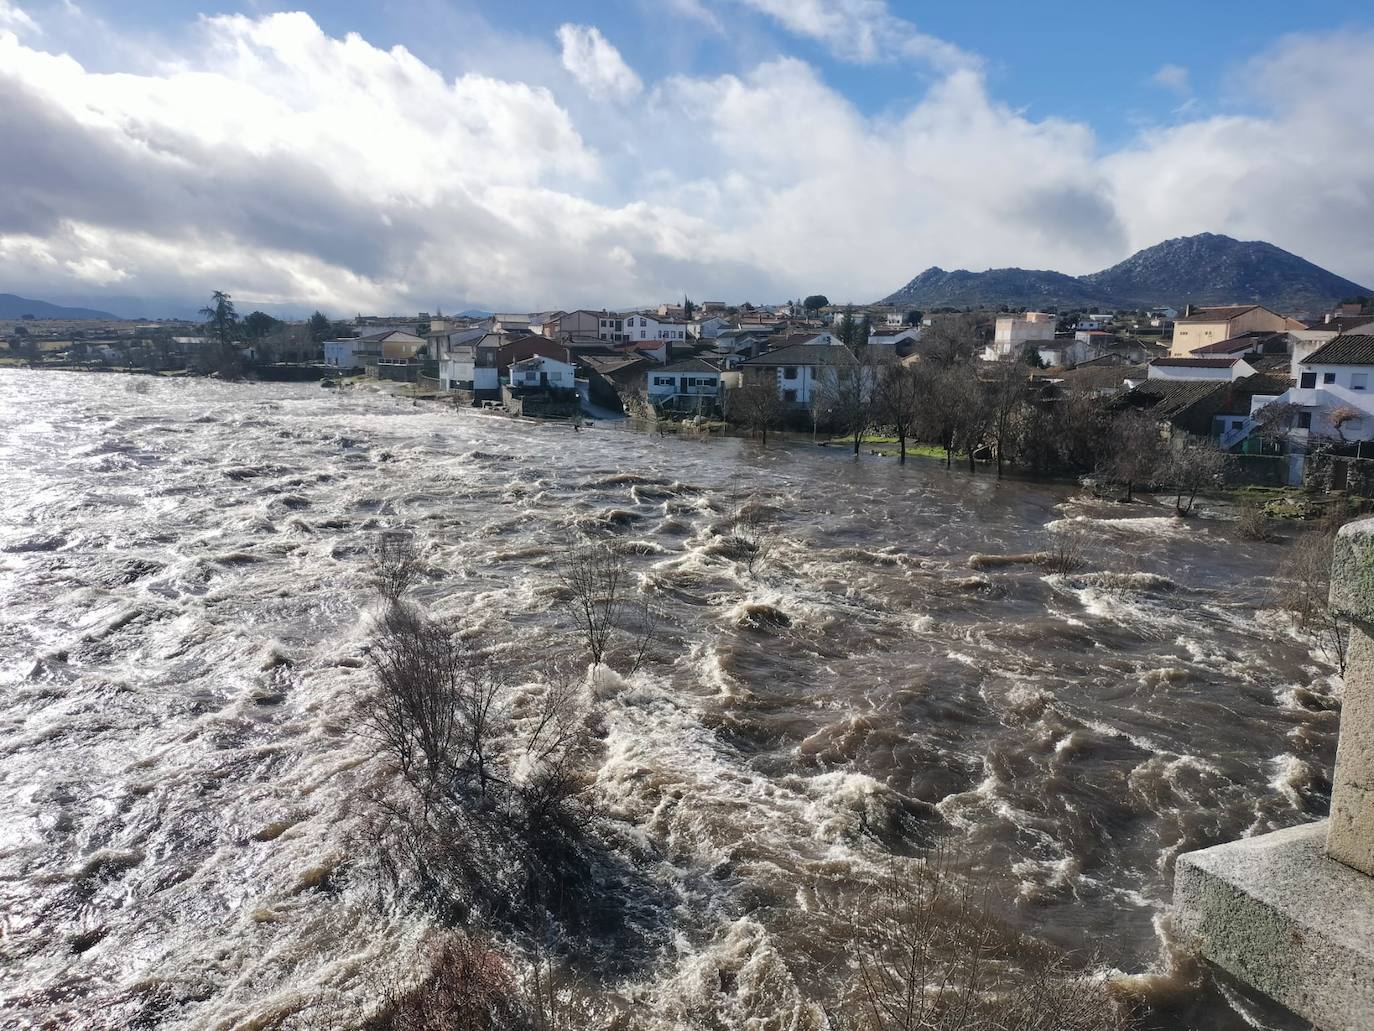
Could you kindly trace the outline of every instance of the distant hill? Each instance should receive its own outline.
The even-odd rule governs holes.
[[[1244,242],[1219,234],[1207,233],[1172,239],[1146,249],[1101,272],[1075,277],[1051,271],[995,269],[980,273],[930,268],[881,302],[928,309],[938,307],[986,307],[1127,308],[1185,304],[1258,303],[1277,311],[1321,311],[1353,295],[1374,296],[1374,292],[1271,244],[1258,241]]]
[[[38,300],[24,298],[16,295],[0,293],[0,319],[19,319],[26,315],[31,315],[38,319],[97,320],[111,320],[118,317],[108,312],[82,307],[65,307]]]

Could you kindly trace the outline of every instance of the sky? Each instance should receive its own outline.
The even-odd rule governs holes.
[[[215,289],[230,291],[242,310],[331,313],[624,307],[680,299],[773,302],[820,292],[837,301],[870,302],[927,268],[1027,267],[1086,274],[1167,238],[1206,231],[1269,241],[1365,285],[1374,277],[1374,4],[1352,0],[1159,0],[1146,4],[1037,0],[970,0],[960,4],[877,0],[352,0],[289,6],[258,0],[0,0],[0,292],[119,309],[193,306]]]

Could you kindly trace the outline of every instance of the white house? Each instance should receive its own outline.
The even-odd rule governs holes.
[[[490,329],[494,332],[502,333],[525,334],[532,332],[532,320],[530,314],[512,313],[499,313],[492,316]]]
[[[1177,380],[1230,382],[1255,374],[1257,370],[1240,357],[1193,358],[1163,357],[1152,360],[1147,367],[1147,377],[1151,380]]]
[[[729,323],[726,318],[715,315],[696,318],[687,324],[688,336],[699,339],[715,339],[721,332],[729,327]]]
[[[341,369],[362,368],[364,355],[378,356],[381,348],[374,342],[355,337],[323,341],[324,364]]]
[[[835,385],[839,368],[857,366],[857,360],[847,347],[813,343],[790,345],[741,362],[736,366],[745,375],[775,375],[780,397],[790,405],[801,408],[808,408],[816,396]]]
[[[474,396],[493,395],[500,389],[497,355],[499,348],[493,343],[485,345],[480,341],[472,341],[448,346],[439,358],[439,376],[442,389],[450,391],[464,390],[473,392]]]
[[[634,342],[663,341],[683,341],[687,339],[688,324],[679,320],[670,319],[642,313],[632,313],[607,319],[615,325],[601,327],[598,334],[603,339]]]
[[[576,389],[574,368],[571,364],[542,355],[533,355],[510,365],[510,384],[511,388],[536,389]]]
[[[989,361],[1018,359],[1027,342],[1033,341],[1037,343],[1053,341],[1058,318],[1054,314],[1039,312],[1028,312],[1021,315],[1000,315],[996,318],[993,342],[984,350],[983,359]]]
[[[649,369],[646,379],[646,391],[649,399],[658,405],[682,409],[695,409],[699,407],[712,405],[719,399],[721,388],[721,373],[719,368],[699,358],[690,358],[664,366],[660,369]]]

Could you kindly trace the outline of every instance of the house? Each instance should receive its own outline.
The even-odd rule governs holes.
[[[603,313],[580,309],[571,312],[561,313],[556,317],[542,322],[540,328],[541,334],[549,338],[562,339],[577,337],[598,337]]]
[[[447,346],[438,361],[441,390],[470,393],[474,401],[495,399],[499,394],[500,386],[498,364],[499,340],[506,339],[498,335],[492,334],[480,339]]]
[[[375,367],[368,363],[369,371],[374,369],[377,378],[415,382],[422,361],[420,355],[426,344],[425,339],[403,330],[388,330],[359,338],[359,342],[368,346],[377,354]]]
[[[531,357],[540,356],[564,363],[570,363],[571,359],[567,348],[540,335],[526,335],[509,339],[496,350],[495,364],[500,375],[505,376],[513,365]]]
[[[1249,415],[1257,403],[1266,403],[1287,386],[1287,378],[1256,374],[1233,381],[1222,382],[1202,380],[1168,380],[1150,379],[1121,394],[1115,405],[1147,411],[1162,423],[1167,423],[1173,432],[1214,439],[1224,448],[1234,447],[1234,436],[1241,425],[1251,423]]]
[[[622,341],[614,346],[616,353],[638,355],[660,364],[665,364],[671,359],[671,345],[666,341]]]
[[[1019,359],[1027,342],[1043,343],[1054,340],[1057,321],[1056,315],[1040,312],[1027,312],[1021,315],[999,315],[995,321],[993,342],[983,351],[983,359],[988,361]]]
[[[840,343],[839,339],[829,332],[802,331],[776,335],[765,339],[766,351],[772,351],[788,347],[805,345],[828,346],[836,346]]]
[[[709,315],[696,318],[688,323],[688,336],[699,339],[714,339],[723,331],[730,327],[728,320],[718,315]]]
[[[646,397],[659,410],[698,413],[718,408],[722,384],[720,368],[702,359],[693,357],[671,363],[660,369],[656,368],[647,370]]]
[[[875,328],[871,331],[868,342],[870,346],[879,346],[891,349],[896,356],[903,357],[911,353],[921,338],[921,328],[899,325],[897,327]]]
[[[576,390],[574,368],[572,364],[544,354],[535,354],[514,362],[509,367],[509,383],[512,390]]]
[[[341,369],[360,369],[364,367],[366,358],[370,358],[374,361],[381,355],[381,349],[359,338],[346,338],[324,341],[324,364]]]
[[[1186,315],[1175,321],[1170,354],[1174,357],[1185,357],[1203,346],[1236,338],[1255,331],[1278,332],[1308,329],[1303,323],[1271,311],[1259,305],[1231,305],[1193,309]]]
[[[519,334],[532,332],[530,314],[510,313],[499,313],[492,316],[491,321],[491,330],[495,332]]]
[[[600,327],[599,335],[606,339],[636,342],[661,341],[681,341],[687,339],[687,323],[680,320],[664,318],[642,313],[632,313],[602,320],[613,324]]]
[[[636,354],[591,354],[572,351],[572,359],[577,370],[588,383],[589,401],[613,410],[623,410],[627,400],[645,395],[647,374],[654,363]]]
[[[856,367],[858,363],[852,352],[842,345],[803,343],[783,347],[740,362],[737,367],[744,375],[759,374],[775,376],[780,397],[789,405],[803,409],[809,407],[817,394],[833,387],[837,378],[837,370],[844,367]]]
[[[1224,357],[1167,357],[1154,359],[1147,366],[1149,380],[1228,382],[1254,375],[1257,370],[1243,358],[1236,356]]]
[[[1038,346],[1037,356],[1044,367],[1071,368],[1081,363],[1102,356],[1103,350],[1083,338],[1095,335],[1090,333],[1078,333],[1072,338],[1060,338]]]

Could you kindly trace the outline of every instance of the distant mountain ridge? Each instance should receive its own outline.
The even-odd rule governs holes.
[[[1239,241],[1220,234],[1205,233],[1166,240],[1098,273],[1076,277],[1053,271],[1006,268],[976,272],[929,268],[880,302],[921,308],[966,307],[1146,308],[1163,305],[1253,303],[1281,312],[1325,310],[1346,297],[1358,295],[1374,296],[1374,291],[1337,275],[1283,249],[1262,241]]]
[[[38,319],[101,320],[113,320],[118,317],[108,312],[82,307],[66,307],[39,300],[30,299],[11,294],[0,293],[0,319],[15,320],[30,314]]]

